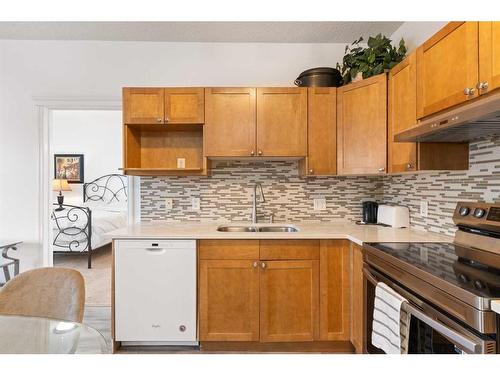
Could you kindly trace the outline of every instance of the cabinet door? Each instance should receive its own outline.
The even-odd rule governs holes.
[[[204,127],[205,153],[208,157],[227,156],[235,157],[255,155],[256,113],[256,94],[254,88],[207,88],[205,97],[206,109],[206,119]]]
[[[299,261],[261,261],[260,274],[260,342],[269,342],[311,341],[318,338],[319,324],[318,314],[319,306],[319,260],[301,260]]]
[[[479,22],[479,81],[484,85],[486,82],[488,87],[480,89],[480,94],[482,94],[497,88],[500,87],[500,22]]]
[[[385,73],[361,81],[344,86],[337,90],[337,174],[360,174],[385,173],[387,154],[386,148],[387,144],[387,86]]]
[[[357,353],[363,353],[364,322],[363,321],[364,291],[363,274],[362,270],[363,266],[363,253],[361,247],[353,243],[352,246],[352,258],[351,266],[352,284],[351,292],[352,290],[351,303],[351,341]]]
[[[478,82],[478,22],[451,22],[442,29],[417,49],[417,116],[421,118],[466,101],[477,96],[476,86]],[[474,90],[469,96],[463,91],[469,88]]]
[[[199,335],[200,341],[259,341],[259,273],[257,261],[243,260],[200,260],[199,265]]]
[[[164,124],[164,88],[123,88],[123,116],[125,124]]]
[[[325,340],[346,341],[350,340],[350,275],[350,249],[349,242],[345,240],[321,240],[320,251],[320,339]]]
[[[413,171],[417,169],[417,147],[416,143],[404,143],[394,142],[394,135],[416,125],[417,121],[416,114],[416,53],[414,52],[390,71],[389,76],[388,141],[388,168],[389,172]]]
[[[257,154],[260,156],[280,156],[299,157],[307,155],[307,88],[257,88]]]
[[[307,167],[306,174],[311,175],[336,175],[337,160],[336,115],[336,88],[308,88],[308,148]]]
[[[165,111],[164,122],[170,124],[204,124],[204,88],[165,88]]]

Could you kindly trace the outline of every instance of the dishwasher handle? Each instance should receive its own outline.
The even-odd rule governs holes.
[[[420,320],[438,332],[445,337],[470,353],[481,353],[481,350],[484,346],[484,340],[476,336],[471,333],[466,335],[444,324],[436,318],[431,317],[421,309],[408,301],[403,303],[406,311],[411,315]],[[363,268],[363,273],[366,279],[375,286],[376,286],[379,281],[365,265]],[[400,288],[387,280],[380,280],[398,292],[400,292]],[[405,291],[403,297],[411,294]],[[440,314],[436,310],[436,315]],[[432,309],[429,306],[428,309]]]
[[[143,249],[150,253],[155,254],[161,254],[165,252],[166,250],[165,248],[157,247],[147,247]]]

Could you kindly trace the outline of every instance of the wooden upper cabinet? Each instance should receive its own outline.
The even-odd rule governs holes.
[[[165,102],[165,107],[164,122],[167,124],[203,124],[205,116],[204,97],[204,88],[166,88],[164,96]]]
[[[394,142],[394,135],[416,125],[416,54],[412,53],[404,60],[390,71],[389,76],[388,127],[388,169],[390,173],[421,170],[464,170],[469,168],[469,152],[467,143],[408,143]]]
[[[337,145],[336,108],[337,92],[336,88],[317,87],[308,89],[308,151],[307,164],[305,174],[310,175],[335,175],[337,171]]]
[[[307,155],[307,88],[257,88],[257,156],[270,156],[303,157]]]
[[[225,156],[234,156],[234,157],[255,155],[256,113],[256,89],[252,88],[207,88],[205,94],[205,128],[204,136],[205,154],[210,157]]]
[[[319,260],[299,260],[295,261],[262,261],[260,271],[260,342],[279,342],[312,341],[318,339],[319,329],[319,321],[318,317],[319,305]]]
[[[123,115],[125,124],[164,124],[164,88],[123,88]]]
[[[390,71],[389,76],[388,128],[388,170],[390,173],[406,171],[413,171],[417,169],[417,143],[400,143],[394,142],[394,135],[407,129],[415,126],[417,122],[416,113],[416,53],[414,52]]]
[[[349,241],[345,240],[321,240],[320,255],[320,340],[335,341],[350,341],[350,299],[351,295],[350,264],[350,250]]]
[[[386,74],[381,74],[337,89],[337,174],[363,174],[384,173],[386,168],[387,160],[387,81]]]
[[[199,260],[199,333],[200,341],[259,341],[259,273],[258,262],[249,260]]]
[[[417,49],[417,115],[419,119],[458,104],[462,103],[477,96],[478,91],[476,87],[478,80],[478,22],[451,22],[442,29]],[[469,95],[464,91],[468,89],[473,90]]]
[[[204,124],[204,88],[123,88],[123,100],[124,106],[123,110],[124,124]]]
[[[478,87],[480,95],[500,87],[500,22],[479,22],[479,81],[482,85]],[[487,84],[486,88],[483,84]]]

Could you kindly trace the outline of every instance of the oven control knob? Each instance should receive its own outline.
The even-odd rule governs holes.
[[[459,276],[461,281],[465,283],[468,283],[469,281],[469,277],[465,274],[460,274],[460,276]]]
[[[479,280],[475,280],[474,283],[474,287],[478,289],[482,289],[484,288],[484,284]]]
[[[482,218],[485,215],[486,211],[484,209],[480,208],[476,208],[473,213],[474,217],[478,218]]]
[[[470,211],[469,207],[463,206],[459,208],[459,214],[462,216],[466,216],[468,215]]]

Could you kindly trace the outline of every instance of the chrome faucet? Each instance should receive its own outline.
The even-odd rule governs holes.
[[[258,187],[260,191],[261,201],[259,202],[263,203],[266,202],[261,183],[255,183],[253,190],[253,194],[252,219],[252,223],[255,224],[258,222],[257,215],[257,189]]]

